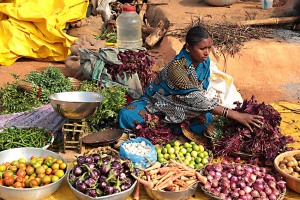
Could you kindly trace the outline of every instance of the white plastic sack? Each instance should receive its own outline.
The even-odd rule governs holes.
[[[237,90],[233,82],[233,78],[229,75],[219,70],[215,62],[211,61],[210,66],[211,73],[210,82],[209,86],[207,90],[206,97],[210,99],[216,99],[219,101],[220,105],[227,107],[231,109],[235,108],[237,106],[233,103],[238,101],[238,102],[242,103],[243,99],[241,95]]]

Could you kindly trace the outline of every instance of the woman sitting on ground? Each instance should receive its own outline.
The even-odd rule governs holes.
[[[262,116],[240,113],[222,106],[216,100],[210,100],[204,96],[209,84],[210,70],[210,60],[209,56],[213,43],[211,36],[205,28],[201,26],[194,26],[187,32],[185,44],[178,55],[160,71],[158,75],[150,85],[145,89],[145,93],[138,100],[131,103],[120,111],[119,116],[119,127],[122,129],[132,129],[138,124],[145,122],[145,117],[147,113],[163,116],[164,120],[168,123],[179,124],[186,121],[190,122],[189,126],[190,130],[197,134],[201,134],[205,129],[213,120],[213,115],[221,115],[239,122],[247,127],[252,131],[252,126],[260,127],[262,123]]]

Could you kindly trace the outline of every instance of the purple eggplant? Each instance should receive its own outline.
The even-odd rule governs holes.
[[[111,168],[115,168],[120,169],[122,168],[122,164],[118,161],[115,161],[111,162]]]
[[[90,177],[86,179],[85,179],[84,183],[89,187],[87,188],[92,188],[96,185],[97,181]]]
[[[78,156],[77,159],[77,163],[78,165],[82,165],[82,164],[86,163],[86,157],[84,156]]]
[[[102,181],[106,182],[107,178],[107,177],[103,175],[102,174],[98,180],[98,182],[104,182]]]
[[[85,165],[90,169],[95,169],[96,168],[96,164],[94,163],[86,163]]]
[[[93,163],[94,161],[93,157],[91,156],[86,156],[85,161],[86,159],[86,163]]]
[[[111,186],[106,186],[104,189],[104,193],[105,195],[109,195],[113,194],[113,187]]]
[[[111,168],[110,164],[102,164],[100,170],[101,174],[107,174],[111,169]]]
[[[120,187],[121,191],[124,191],[129,189],[132,185],[129,183],[125,182],[121,184]]]
[[[94,179],[97,180],[99,179],[100,175],[101,175],[99,170],[97,169],[93,169],[89,172],[89,176]]]
[[[69,181],[72,186],[76,186],[75,185],[77,178],[74,174],[70,173],[69,177]]]
[[[120,186],[122,182],[118,179],[120,178],[117,178],[117,179],[114,186],[113,187],[113,193],[117,193],[121,192],[121,190]]]
[[[107,181],[106,179],[107,182],[112,181],[118,180],[116,179],[118,178],[120,173],[118,169],[114,168],[113,168],[111,169],[110,170],[108,174]]]
[[[99,183],[98,188],[104,191],[104,189],[108,186],[109,186],[106,181],[103,181]]]
[[[94,161],[94,163],[97,163],[100,159],[101,161],[101,157],[100,154],[95,153],[91,155]]]
[[[85,193],[87,195],[93,197],[97,197],[98,196],[97,191],[97,190],[93,188],[91,189],[87,189]]]
[[[76,176],[77,176],[77,177],[82,175],[83,173],[83,169],[80,167],[82,166],[76,165],[73,167],[72,173]]]
[[[87,186],[84,182],[80,181],[77,181],[75,187],[77,190],[83,193],[85,193],[86,189],[87,191]]]
[[[120,172],[118,176],[121,181],[125,180],[127,178],[126,174],[122,172],[121,174]]]
[[[125,160],[121,161],[122,166],[126,169],[124,170],[127,170],[132,171],[134,168],[134,166],[131,160],[127,159],[123,159]]]
[[[111,160],[111,156],[108,155],[106,156],[101,159],[102,163],[103,166],[103,164],[107,164],[111,163],[112,159]]]

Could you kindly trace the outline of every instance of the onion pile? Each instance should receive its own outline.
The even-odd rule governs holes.
[[[274,176],[267,172],[266,168],[253,165],[243,164],[230,164],[226,163],[215,163],[211,165],[207,165],[203,171],[203,175],[207,176],[208,182],[203,185],[202,189],[211,193],[215,196],[217,196],[223,199],[227,200],[242,199],[240,200],[264,199],[275,200],[279,197],[281,193],[285,191],[286,186],[286,182],[282,180],[282,177],[278,176]]]

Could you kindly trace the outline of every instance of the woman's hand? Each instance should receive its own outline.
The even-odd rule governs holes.
[[[258,115],[253,115],[245,113],[241,113],[236,111],[232,111],[232,109],[229,114],[228,112],[228,117],[229,117],[235,120],[249,128],[252,133],[253,131],[252,127],[255,126],[259,128],[263,125],[263,120],[262,122],[263,117]]]

